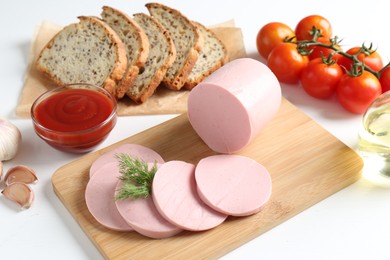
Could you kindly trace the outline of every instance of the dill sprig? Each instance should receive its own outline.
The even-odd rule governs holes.
[[[122,181],[122,185],[120,189],[117,193],[116,198],[118,200],[129,198],[144,198],[148,197],[151,193],[151,185],[155,174],[157,170],[157,166],[155,162],[152,168],[153,169],[149,169],[148,163],[144,161],[137,158],[130,157],[130,155],[123,153],[115,155],[119,162],[119,170],[121,175],[119,179]]]

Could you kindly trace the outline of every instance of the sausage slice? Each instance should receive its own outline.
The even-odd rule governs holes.
[[[117,161],[113,160],[96,170],[87,183],[85,194],[85,199],[88,210],[99,223],[107,228],[118,231],[132,231],[133,229],[122,217],[119,213],[115,204],[115,191],[118,180],[120,176],[117,165]]]
[[[152,195],[157,209],[164,218],[175,225],[185,230],[198,231],[208,230],[222,223],[227,217],[227,215],[214,210],[205,204],[198,195],[196,185],[194,173],[195,173],[195,165],[181,161],[170,161],[163,164],[157,171],[154,178],[152,186]]]
[[[135,199],[129,198],[121,200],[118,200],[115,202],[118,210],[121,215],[125,220],[134,230],[143,235],[149,237],[158,239],[170,237],[175,235],[183,231],[177,226],[172,224],[162,217],[158,211],[153,201],[152,196],[149,196],[145,198],[139,198]],[[122,186],[122,181],[119,181],[116,190],[118,191]],[[154,167],[152,165],[148,167]],[[157,165],[158,168],[161,165]]]
[[[97,170],[106,164],[112,162],[113,160],[118,161],[115,157],[117,154],[124,153],[128,154],[132,157],[141,159],[146,162],[164,163],[163,159],[158,153],[151,149],[147,147],[141,145],[135,144],[125,144],[121,146],[108,152],[102,155],[93,162],[90,168],[90,177]]]
[[[215,155],[202,159],[198,164],[195,171],[195,177],[197,185],[197,190],[200,197],[204,202],[215,210],[225,214],[236,216],[247,216],[258,212],[261,208],[270,198],[272,189],[272,183],[271,178],[266,168],[254,160],[248,157],[237,155]]]

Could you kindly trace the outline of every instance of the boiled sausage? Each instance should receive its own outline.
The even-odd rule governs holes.
[[[124,144],[115,149],[108,152],[102,155],[93,162],[90,168],[90,176],[98,169],[108,163],[113,161],[117,161],[116,155],[121,153],[125,153],[129,155],[134,158],[139,158],[146,162],[164,163],[163,159],[158,153],[151,149],[147,147],[141,145],[135,144]]]
[[[115,191],[120,175],[117,165],[118,163],[115,159],[96,170],[87,183],[85,194],[85,199],[88,210],[99,223],[110,229],[120,231],[132,231],[133,229],[122,217],[119,213],[115,204]]]
[[[220,153],[234,153],[242,149],[252,141],[275,115],[280,107],[281,101],[281,90],[280,85],[276,77],[267,66],[256,60],[249,58],[242,58],[231,61],[216,71],[195,87],[190,93],[188,99],[188,118],[193,128],[205,143],[213,150]]]
[[[210,229],[220,224],[226,219],[227,215],[214,210],[205,204],[199,197],[197,193],[195,178],[194,174],[195,170],[195,165],[181,161],[170,161],[163,164],[158,170],[155,175],[152,186],[152,195],[157,209],[163,217],[173,224],[185,230],[200,231]]]
[[[270,198],[272,189],[272,183],[271,178],[266,168],[253,159],[244,156],[236,155],[215,155],[201,159],[196,168],[195,175],[198,193],[202,200],[208,205],[214,209],[225,214],[236,216],[247,216],[259,212],[262,207]]]
[[[143,235],[148,237],[160,239],[169,237],[177,234],[183,230],[172,224],[163,218],[157,210],[151,195],[146,198],[139,198],[135,199],[129,198],[121,200],[117,200],[115,203],[119,212],[124,219],[134,230]],[[116,190],[118,191],[122,186],[122,181],[119,181]]]

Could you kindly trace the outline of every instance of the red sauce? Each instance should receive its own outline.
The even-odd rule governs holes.
[[[107,96],[95,91],[84,89],[73,89],[70,90],[54,94],[41,102],[36,108],[34,114],[37,121],[44,127],[55,131],[68,132],[81,131],[98,125],[107,119],[112,112],[114,106]]]
[[[69,90],[53,94],[42,101],[35,108],[33,112],[35,119],[41,126],[34,125],[35,130],[40,137],[52,146],[60,150],[72,152],[87,152],[91,150],[105,139],[116,124],[117,117],[116,113],[112,114],[115,105],[117,104],[100,92],[86,89],[69,89]]]

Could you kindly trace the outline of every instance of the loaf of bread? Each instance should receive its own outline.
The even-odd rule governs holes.
[[[173,63],[176,57],[176,49],[168,31],[153,17],[143,13],[138,13],[133,15],[133,18],[145,32],[149,40],[150,48],[148,57],[143,70],[139,74],[136,78],[132,86],[128,91],[127,94],[131,99],[138,103],[143,103],[153,94],[162,81],[168,69]]]
[[[118,83],[122,78],[127,67],[127,60],[125,46],[116,33],[105,23],[98,18],[85,16],[79,16],[79,23],[74,23],[65,27],[54,36],[45,46],[41,51],[35,63],[37,70],[44,74],[57,85],[61,86],[73,83],[89,83],[103,87],[112,93],[114,93]]]
[[[116,32],[126,47],[128,66],[124,76],[120,82],[115,92],[115,94],[118,99],[123,97],[131,87],[140,70],[142,70],[145,64],[149,51],[149,40],[142,28],[132,19],[126,14],[118,10],[108,6],[104,6],[101,15],[102,19]]]
[[[203,25],[198,22],[193,22],[200,32],[203,38],[202,47],[201,51],[199,52],[199,56],[185,84],[185,88],[190,90],[200,83],[203,79],[222,66],[228,61],[228,55],[227,50],[224,44],[211,30],[207,28]]]
[[[167,88],[175,90],[180,90],[184,85],[198,57],[198,53],[201,49],[201,41],[202,39],[198,29],[196,27],[189,19],[177,10],[158,3],[148,3],[146,6],[150,14],[160,22],[169,32],[173,40],[176,50],[176,58],[172,66],[168,69],[163,81],[163,82]]]

